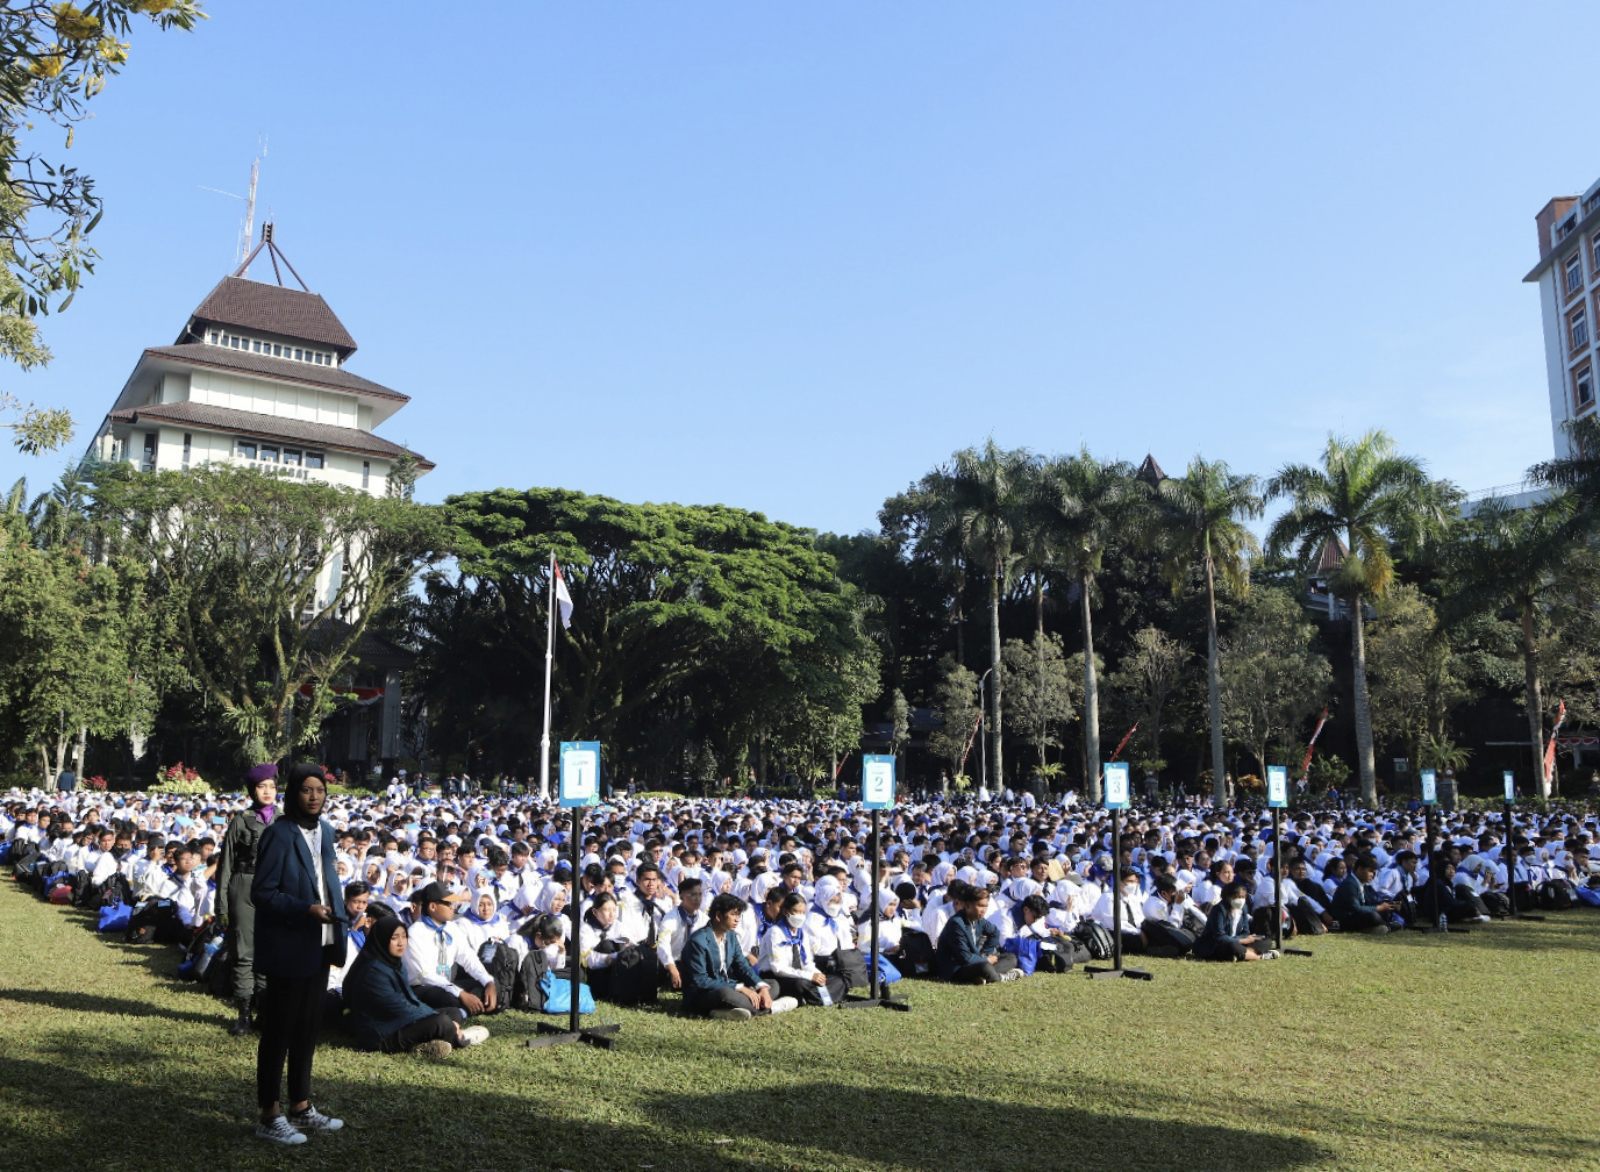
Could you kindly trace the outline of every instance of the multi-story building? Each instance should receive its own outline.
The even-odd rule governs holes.
[[[224,277],[191,314],[172,345],[145,348],[91,444],[90,454],[101,459],[134,463],[146,471],[180,469],[218,460],[246,463],[289,477],[342,485],[382,496],[396,461],[409,454],[419,475],[434,467],[430,461],[374,432],[410,400],[408,396],[347,369],[357,344],[321,296],[309,291],[247,279],[247,270],[264,248],[289,267],[274,243],[270,224],[257,251],[234,274]]]
[[[1595,412],[1597,374],[1600,370],[1600,349],[1595,346],[1596,327],[1600,324],[1600,180],[1582,195],[1552,198],[1536,216],[1540,261],[1523,280],[1539,285],[1554,451],[1560,457],[1574,453],[1565,424]]]
[[[261,243],[234,273],[223,278],[190,315],[173,344],[145,349],[90,444],[86,458],[131,463],[146,471],[189,469],[208,462],[236,462],[296,480],[315,481],[383,496],[398,462],[406,459],[417,476],[434,468],[432,461],[374,432],[410,400],[407,395],[351,372],[347,367],[358,346],[321,295],[281,284],[282,269],[300,278],[274,242],[272,225],[265,226]],[[372,721],[366,706],[381,701],[377,725],[380,758],[391,762],[398,754],[401,668],[410,657],[370,635],[359,648],[360,674],[350,681],[363,702],[326,725],[327,758],[361,768],[368,760]],[[320,569],[315,598],[304,617],[311,621],[337,596],[349,551],[334,549]],[[264,250],[281,280],[277,285],[249,279],[247,271]]]

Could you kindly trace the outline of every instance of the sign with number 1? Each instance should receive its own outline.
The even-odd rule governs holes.
[[[598,804],[600,780],[600,742],[560,742],[559,790],[560,805],[564,807],[586,807]]]

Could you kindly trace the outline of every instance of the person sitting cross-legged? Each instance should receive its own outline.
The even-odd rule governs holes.
[[[1330,910],[1341,931],[1350,932],[1356,931],[1381,934],[1389,930],[1388,918],[1399,910],[1395,904],[1380,897],[1372,885],[1379,869],[1374,856],[1367,854],[1359,857],[1350,871],[1339,884],[1334,893]]]
[[[988,921],[990,896],[986,889],[958,880],[950,885],[948,890],[957,911],[945,924],[937,943],[937,969],[941,979],[962,984],[988,984],[1017,979],[1020,975],[1015,954],[1000,951],[999,931]]]
[[[496,984],[477,956],[461,927],[452,928],[457,902],[437,880],[417,891],[412,898],[418,918],[409,930],[405,961],[406,975],[421,1001],[460,1018],[494,1012],[498,1007]]]
[[[407,930],[396,916],[381,919],[369,929],[365,943],[343,980],[343,995],[352,1028],[363,1047],[388,1053],[411,1051],[438,1058],[445,1057],[456,1048],[480,1043],[488,1038],[488,1031],[479,1025],[463,1029],[451,1015],[424,1003],[407,982],[403,965],[407,944]]]
[[[1251,933],[1245,886],[1236,879],[1224,887],[1219,900],[1208,915],[1205,927],[1195,942],[1193,954],[1197,959],[1217,961],[1251,961],[1276,958],[1279,954],[1268,947],[1267,938]]]
[[[708,1015],[717,1020],[747,1020],[757,1013],[782,1013],[798,1006],[794,997],[773,998],[771,984],[761,981],[744,954],[738,935],[738,926],[747,906],[744,900],[727,892],[713,898],[709,911],[709,922],[690,936],[682,956],[683,995],[686,1007],[693,1012]]]

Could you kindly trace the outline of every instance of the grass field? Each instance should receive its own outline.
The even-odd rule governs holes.
[[[1540,924],[1498,924],[1458,937],[1321,938],[1313,958],[1234,966],[1148,961],[1155,982],[1093,982],[1078,973],[977,990],[904,983],[913,1011],[802,1012],[741,1026],[602,1007],[601,1019],[623,1023],[618,1049],[524,1049],[535,1019],[519,1014],[493,1019],[494,1040],[447,1063],[371,1055],[327,1042],[316,1059],[316,1102],[348,1120],[347,1129],[286,1153],[251,1139],[254,1043],[226,1037],[224,1008],[176,979],[173,950],[111,943],[92,934],[79,914],[44,905],[6,883],[0,890],[0,1167],[29,1168],[273,1167],[499,1169],[726,1169],[1427,1168],[1600,1167],[1600,1006],[1600,915],[1576,910]]]

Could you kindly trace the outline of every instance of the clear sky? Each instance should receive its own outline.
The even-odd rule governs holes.
[[[438,462],[420,497],[498,486],[560,485],[635,500],[731,503],[805,526],[848,532],[873,527],[878,505],[959,447],[982,442],[1139,459],[1149,450],[1173,473],[1197,452],[1260,473],[1317,456],[1328,433],[1381,428],[1467,490],[1515,481],[1551,448],[1537,292],[1519,280],[1538,258],[1532,217],[1551,195],[1582,192],[1600,173],[1580,82],[1600,34],[1600,5],[1585,3],[844,3],[409,3],[210,0],[211,18],[195,34],[139,32],[127,71],[100,96],[70,158],[97,177],[109,210],[94,238],[103,260],[67,315],[47,320],[53,366],[3,385],[76,413],[75,460],[146,345],[168,344],[233,258],[243,206],[203,187],[243,192],[259,136],[268,140],[261,195],[285,252],[361,343],[350,369],[414,397],[381,431]],[[45,488],[66,458],[22,459],[6,447],[0,477]]]

